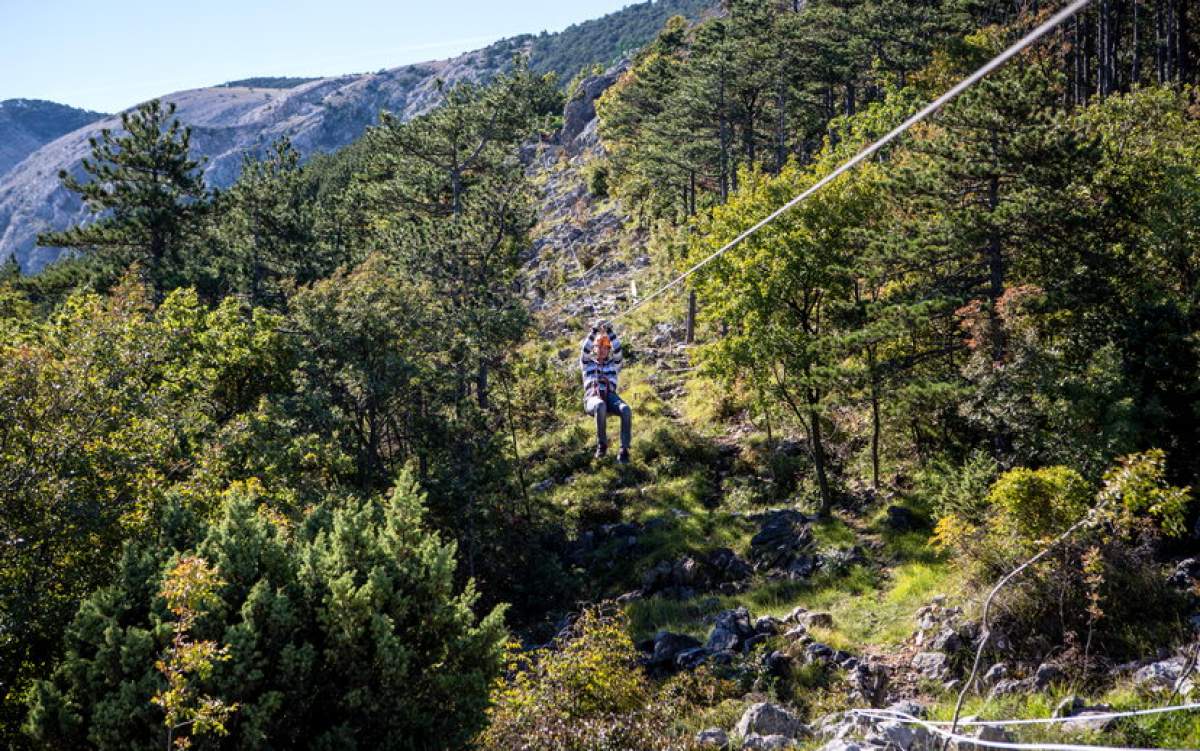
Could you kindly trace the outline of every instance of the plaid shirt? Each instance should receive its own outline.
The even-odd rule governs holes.
[[[595,341],[599,335],[599,330],[594,328],[582,342],[580,361],[585,397],[599,397],[608,392],[616,393],[618,389],[618,375],[622,362],[621,344],[610,326],[606,326],[606,333],[611,342],[612,346],[609,356],[603,364],[598,363],[593,355]]]

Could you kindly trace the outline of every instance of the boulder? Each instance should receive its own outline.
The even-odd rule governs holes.
[[[1006,664],[1001,662],[993,664],[986,672],[982,678],[984,685],[989,686],[994,685],[1001,680],[1007,677],[1008,673],[1008,668]]]
[[[764,656],[763,663],[764,668],[768,674],[777,677],[784,677],[790,672],[792,659],[789,655],[779,650],[775,650]]]
[[[709,635],[706,646],[709,651],[714,652],[729,650],[735,650],[741,647],[744,640],[753,635],[749,612],[744,606],[739,608],[722,611],[715,618],[713,628]]]
[[[763,702],[754,704],[747,708],[735,727],[735,733],[743,738],[748,738],[752,735],[767,736],[780,736],[790,739],[800,739],[810,737],[811,731],[795,714],[776,704]]]
[[[1060,683],[1066,679],[1066,674],[1059,666],[1048,663],[1044,663],[1038,667],[1033,678],[1035,687],[1040,690],[1046,690],[1056,683]]]
[[[1028,679],[1020,680],[1009,678],[998,680],[989,693],[989,698],[994,698],[1021,693],[1031,693],[1037,689],[1032,678]]]
[[[742,749],[746,751],[777,751],[781,749],[789,749],[797,747],[793,739],[783,735],[764,735],[752,734],[743,738]]]
[[[717,728],[710,728],[700,731],[695,737],[696,745],[702,748],[709,749],[716,749],[719,751],[726,751],[729,747],[729,741],[728,734],[723,729]]]
[[[1147,665],[1137,670],[1133,676],[1133,682],[1137,687],[1152,691],[1174,691],[1182,677],[1186,660],[1181,655]],[[1180,693],[1185,696],[1190,696],[1195,684],[1190,680],[1184,680],[1183,685],[1178,686]]]
[[[755,620],[753,624],[753,630],[756,635],[758,634],[771,636],[779,634],[782,629],[782,622],[778,619],[772,616],[762,616]]]
[[[859,661],[848,671],[847,678],[853,697],[873,707],[879,707],[886,698],[889,680],[886,668],[880,664],[872,664]]]
[[[699,648],[701,643],[694,638],[683,634],[678,634],[667,631],[660,631],[655,635],[651,654],[646,663],[647,667],[653,670],[672,669],[676,667],[677,657],[682,653]]]
[[[785,616],[784,621],[787,623],[799,623],[802,616],[808,613],[808,609],[801,606],[797,606]]]
[[[1113,711],[1109,705],[1088,705],[1084,700],[1077,696],[1072,695],[1062,699],[1052,712],[1054,717],[1070,718],[1076,720],[1064,726],[1070,728],[1079,728],[1097,732],[1110,732],[1116,728],[1116,720],[1103,716]]]
[[[758,518],[762,519],[759,531],[752,537],[750,545],[750,557],[755,570],[794,579],[807,578],[817,569],[817,559],[814,553],[814,539],[806,516],[799,512],[787,509],[768,512]]]
[[[680,670],[692,670],[704,663],[709,657],[709,652],[702,647],[695,647],[678,652],[675,658],[675,667]]]
[[[834,624],[833,618],[831,614],[827,612],[806,612],[798,617],[796,622],[808,629],[817,628],[832,628]]]
[[[623,71],[625,66],[618,66],[598,75],[588,76],[581,81],[564,107],[563,116],[563,125],[559,137],[560,142],[568,153],[573,155],[579,153],[579,147],[574,141],[580,136],[596,116],[595,101],[608,87],[612,85]]]
[[[946,654],[939,652],[921,652],[914,656],[911,666],[924,678],[940,681],[945,680],[948,676],[950,668],[949,658]]]

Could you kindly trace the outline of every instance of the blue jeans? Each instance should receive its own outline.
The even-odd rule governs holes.
[[[609,391],[603,398],[596,396],[588,396],[585,402],[585,410],[587,414],[595,416],[599,444],[604,446],[608,444],[606,422],[607,416],[610,412],[619,414],[621,419],[620,438],[622,449],[630,448],[632,416],[631,408],[614,392]]]

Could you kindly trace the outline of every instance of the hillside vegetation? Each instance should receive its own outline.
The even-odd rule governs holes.
[[[732,0],[700,22],[674,16],[624,65],[570,86],[521,61],[489,82],[446,86],[440,106],[407,122],[385,114],[354,144],[306,163],[286,139],[246,159],[229,189],[212,190],[171,103],[149,102],[96,142],[83,174],[62,176],[95,216],[39,241],[77,251],[32,277],[8,265],[0,276],[0,736],[10,748],[770,749],[933,751],[942,739],[896,718],[1076,718],[1071,724],[959,729],[981,740],[1198,748],[1200,713],[1109,719],[1102,714],[1196,700],[1200,651],[1199,353],[1200,41],[1194,10],[1174,0],[1099,2],[884,150],[665,294],[624,315],[634,304],[789,200],[1048,17],[1054,9],[990,2],[861,0]],[[619,394],[633,409],[632,462],[595,456],[595,423],[582,412],[579,340],[603,320],[614,321],[625,353]],[[984,599],[1001,576],[1048,549],[995,597],[984,620]],[[698,304],[691,342],[683,319],[688,292]]]

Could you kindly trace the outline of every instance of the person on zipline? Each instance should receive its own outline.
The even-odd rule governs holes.
[[[609,323],[602,321],[593,326],[588,336],[583,340],[580,361],[584,390],[584,404],[586,413],[596,418],[598,443],[594,454],[598,459],[606,455],[608,446],[606,420],[609,413],[619,413],[621,421],[620,436],[621,446],[617,461],[623,464],[629,463],[632,417],[631,408],[617,395],[618,375],[622,362],[621,344]]]

